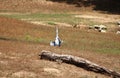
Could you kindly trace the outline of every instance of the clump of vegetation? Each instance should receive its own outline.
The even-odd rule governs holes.
[[[49,21],[48,24],[51,25],[57,25],[53,22]]]
[[[27,33],[24,37],[24,41],[30,42],[43,43],[47,43],[46,39],[34,37],[28,34]]]
[[[29,35],[25,35],[25,40],[28,41],[32,41],[34,39]]]

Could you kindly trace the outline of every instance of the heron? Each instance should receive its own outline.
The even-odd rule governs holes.
[[[59,46],[60,48],[61,44],[61,41],[58,35],[58,27],[56,27],[56,35],[55,40],[50,42],[50,46]]]

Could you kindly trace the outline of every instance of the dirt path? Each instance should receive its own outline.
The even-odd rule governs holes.
[[[102,14],[104,15],[75,15],[76,18],[80,18],[89,19],[92,21],[94,21],[102,23],[116,22],[120,21],[120,15],[106,15]]]
[[[62,27],[72,27],[72,25],[65,23],[55,22],[51,22],[55,24],[53,25],[51,25],[43,21],[27,21],[30,23],[38,25],[50,26],[51,27],[57,26]]]

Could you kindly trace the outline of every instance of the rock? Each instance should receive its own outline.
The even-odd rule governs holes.
[[[74,27],[72,28],[78,28],[83,29],[90,28],[86,26],[88,25],[82,24],[76,24],[72,26]]]
[[[16,72],[12,74],[12,77],[21,78],[25,78],[23,77],[28,78],[35,78],[37,75],[33,72],[22,71],[24,70],[17,72]]]
[[[118,24],[116,25],[120,25],[120,21],[116,23]]]
[[[60,70],[59,70],[55,68],[43,68],[43,71],[49,74],[51,74],[55,76],[60,76],[61,74]]]
[[[120,28],[120,25],[118,25],[119,26]]]
[[[107,30],[107,27],[104,25],[92,25],[94,26],[90,26],[89,29],[93,29],[99,31],[100,32],[104,32],[104,34]]]
[[[58,69],[54,68],[44,68],[43,70],[44,72],[53,73],[60,74],[60,71]]]
[[[120,34],[120,31],[117,31],[116,34]]]

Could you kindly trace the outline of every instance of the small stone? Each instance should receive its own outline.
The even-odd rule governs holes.
[[[35,78],[37,75],[33,72],[21,71],[17,72],[16,72],[12,74],[12,77],[22,78],[26,77],[24,78],[29,78],[29,77],[31,78]]]

